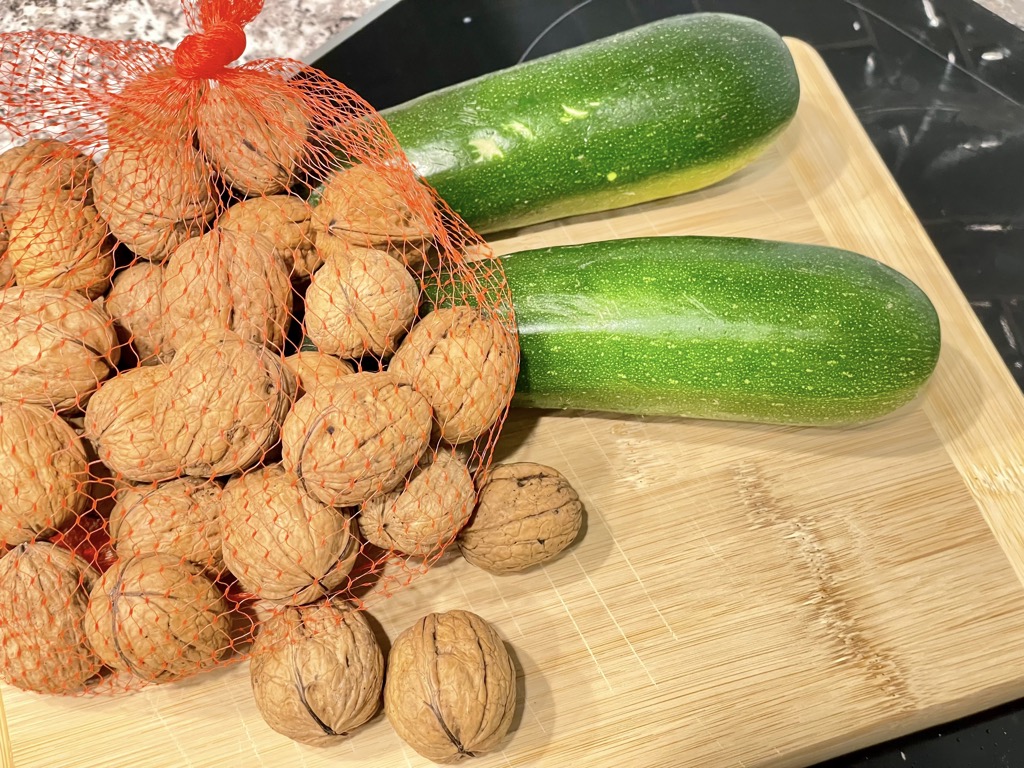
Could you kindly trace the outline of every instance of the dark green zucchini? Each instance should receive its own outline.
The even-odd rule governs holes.
[[[799,425],[841,425],[867,421],[887,414],[912,400],[933,373],[940,349],[940,327],[934,306],[909,278],[871,258],[834,248],[750,239],[714,237],[647,237],[554,247],[516,253],[501,258],[515,312],[521,350],[521,368],[513,404],[520,407],[563,408]]]
[[[704,13],[672,17],[439,90],[382,112],[411,163],[470,226],[483,233],[574,215],[618,208],[706,187],[736,172],[757,157],[793,118],[799,101],[799,82],[791,54],[779,34],[756,20],[728,14]]]

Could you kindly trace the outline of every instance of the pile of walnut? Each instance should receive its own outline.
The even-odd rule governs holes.
[[[228,88],[213,89],[199,106],[197,131],[184,137],[169,128],[179,107],[158,76],[132,87],[164,108],[144,121],[131,111],[132,88],[110,113],[110,145],[99,164],[66,143],[38,139],[0,154],[0,445],[5,455],[0,478],[0,638],[4,680],[27,690],[62,694],[93,689],[114,679],[167,683],[249,653],[253,693],[269,726],[302,743],[335,741],[383,711],[403,740],[429,759],[446,762],[495,749],[509,729],[516,701],[516,673],[501,638],[481,617],[460,611],[429,615],[395,639],[387,660],[353,593],[353,574],[396,557],[430,562],[454,542],[469,563],[497,574],[548,562],[580,533],[583,506],[565,478],[549,467],[524,463],[487,466],[484,457],[512,396],[518,361],[514,336],[474,298],[435,306],[427,298],[437,216],[421,186],[406,187],[387,164],[358,163],[331,173],[313,203],[299,196],[312,130],[300,105],[284,91],[266,93],[275,125],[242,108]]]

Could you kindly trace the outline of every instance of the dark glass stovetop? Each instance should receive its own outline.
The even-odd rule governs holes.
[[[758,18],[782,34],[806,40],[821,54],[1017,381],[1024,389],[1024,32],[968,0],[436,0],[399,0],[318,51],[311,63],[348,85],[379,110],[450,84],[671,15],[701,11],[731,12]],[[1022,701],[824,763],[816,768],[989,768],[1024,765],[1024,705]]]

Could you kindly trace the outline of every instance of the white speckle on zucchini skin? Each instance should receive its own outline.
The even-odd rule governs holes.
[[[479,163],[489,162],[502,159],[506,156],[494,138],[474,138],[469,141],[470,146],[475,150],[476,158],[474,162]]]

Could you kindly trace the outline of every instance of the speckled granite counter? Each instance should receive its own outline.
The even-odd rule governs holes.
[[[0,32],[21,31],[42,28],[64,31],[107,39],[140,39],[174,48],[187,32],[179,0],[0,0]],[[242,60],[274,56],[302,58],[378,3],[381,0],[266,0],[263,12],[247,29],[248,46]]]

